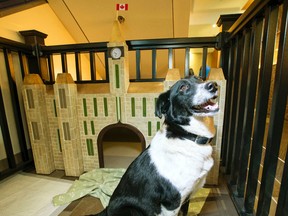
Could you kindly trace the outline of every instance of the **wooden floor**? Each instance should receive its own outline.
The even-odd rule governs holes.
[[[199,216],[239,216],[229,195],[224,176],[220,174],[219,181],[219,185],[211,187],[210,192],[203,207]],[[84,197],[84,198],[74,201],[66,207],[66,209],[59,216],[76,216],[87,215],[99,212],[103,208],[101,203],[99,199],[89,196]],[[78,178],[72,177],[66,177],[64,171],[55,171],[48,176],[52,177],[70,180],[75,180]],[[35,173],[35,170],[31,169],[26,172]]]
[[[229,194],[226,182],[224,176],[220,174],[219,181],[219,185],[211,187],[211,192],[210,192],[202,209],[201,208],[201,213],[198,215],[205,216],[238,216],[238,214],[232,201]]]

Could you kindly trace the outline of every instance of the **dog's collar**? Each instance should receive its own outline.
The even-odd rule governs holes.
[[[188,134],[183,134],[183,138],[184,138],[188,139],[198,144],[200,144],[204,145],[210,143],[213,139],[214,138],[209,138],[201,136],[199,136],[195,134],[191,133],[186,133]]]
[[[170,137],[174,138],[187,139],[192,141],[198,144],[204,145],[210,143],[213,139],[213,137],[211,138],[206,137],[197,135],[193,133],[191,133],[185,130],[180,126],[178,124],[172,123],[170,123],[166,118],[165,123],[167,126],[167,135],[168,139]]]

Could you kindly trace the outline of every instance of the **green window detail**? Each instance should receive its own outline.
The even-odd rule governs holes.
[[[148,121],[148,136],[152,136],[152,125],[151,121]]]
[[[85,121],[83,122],[84,130],[85,135],[89,135],[88,134],[87,122]]]
[[[71,140],[70,127],[69,122],[63,122],[63,127],[64,139],[67,140]]]
[[[155,127],[157,127],[157,131],[160,130],[161,124],[158,120],[157,122],[157,126]]]
[[[98,111],[97,102],[97,98],[93,98],[94,112],[94,116],[97,117],[98,115]]]
[[[33,96],[33,92],[32,89],[26,89],[26,92],[28,104],[29,109],[34,109],[35,107]]]
[[[135,117],[135,99],[133,96],[131,99],[131,116],[134,117]]]
[[[36,122],[31,122],[32,130],[33,134],[33,138],[36,140],[40,140],[40,134],[38,126],[38,123]]]
[[[120,88],[120,75],[119,66],[117,63],[115,66],[115,74],[116,84],[116,88]]]
[[[119,119],[121,122],[122,117],[121,113],[122,115],[121,102],[121,97],[119,97],[119,105],[120,119]]]
[[[56,104],[56,100],[54,98],[53,102],[54,114],[56,118],[57,116],[57,111]]]
[[[147,113],[146,102],[146,98],[143,98],[142,101],[143,117],[146,117]]]
[[[90,156],[94,156],[94,155],[93,140],[91,139],[86,139],[87,149],[89,157]]]
[[[118,108],[119,106],[118,101],[118,97],[116,97],[116,109],[117,121],[119,121],[119,112]]]
[[[87,116],[87,105],[85,97],[83,100],[83,106],[84,116]]]
[[[91,129],[92,135],[95,135],[95,132],[94,121],[91,121]]]
[[[66,97],[65,89],[59,89],[59,94],[60,108],[67,108],[67,104]]]
[[[121,121],[121,98],[120,97],[116,97],[116,107],[117,121]]]
[[[60,135],[60,131],[61,130],[57,129],[57,137],[59,149],[60,152],[62,152],[62,149]]]
[[[107,98],[102,99],[104,100],[104,114],[106,118],[108,115],[108,103]]]

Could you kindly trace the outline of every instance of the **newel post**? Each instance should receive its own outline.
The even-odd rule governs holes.
[[[225,43],[228,36],[229,38],[229,34],[228,32],[230,28],[241,15],[242,14],[228,14],[224,15],[220,15],[220,16],[217,22],[217,26],[220,27],[220,32],[218,36],[219,38],[219,48],[221,51],[221,55],[219,59],[218,60],[218,67],[220,67],[223,69],[224,75],[226,79],[227,80],[229,76],[228,72],[229,52],[229,45]]]
[[[43,81],[44,80],[50,80],[49,77],[46,59],[41,51],[41,46],[45,46],[45,39],[47,36],[47,34],[40,32],[36,30],[28,30],[24,31],[20,31],[19,33],[24,37],[25,43],[25,44],[33,46],[32,47],[32,51],[33,49],[32,55],[27,55],[28,66],[30,75],[31,74],[39,74]]]

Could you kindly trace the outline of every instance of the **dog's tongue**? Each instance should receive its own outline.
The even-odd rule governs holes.
[[[218,103],[216,101],[216,103],[210,100],[208,102],[204,104],[203,108],[205,108],[207,110],[215,110],[219,109]]]

